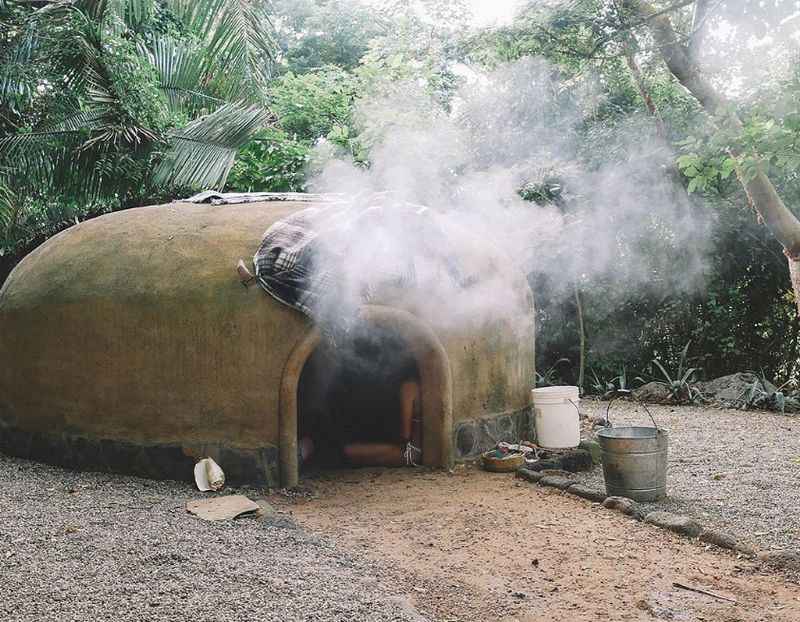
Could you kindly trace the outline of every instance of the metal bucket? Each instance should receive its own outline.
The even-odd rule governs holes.
[[[604,428],[597,432],[598,441],[601,447],[601,453],[606,490],[609,495],[628,497],[636,501],[657,501],[666,497],[666,480],[668,445],[668,435],[666,431],[659,428],[653,419],[654,427],[640,427],[634,426]]]

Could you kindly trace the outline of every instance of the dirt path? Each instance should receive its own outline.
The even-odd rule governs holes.
[[[314,499],[273,498],[274,503],[294,515],[300,524],[313,531],[322,532],[342,546],[379,562],[379,581],[393,586],[423,614],[437,620],[467,621],[490,620],[516,621],[663,620],[722,622],[800,621],[800,587],[784,576],[763,571],[756,563],[693,543],[552,489],[544,489],[514,480],[510,475],[489,474],[463,467],[451,475],[437,472],[398,470],[369,470],[340,472],[310,481]],[[676,580],[737,600],[733,603],[672,587]]]

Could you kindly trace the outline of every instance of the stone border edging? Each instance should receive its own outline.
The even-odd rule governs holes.
[[[603,492],[584,485],[571,478],[571,473],[551,470],[535,471],[523,467],[516,471],[515,477],[545,487],[552,487],[593,502],[602,504],[605,508],[618,511],[637,520],[677,534],[741,554],[777,568],[800,571],[800,550],[760,551],[756,548],[742,542],[732,534],[706,527],[691,517],[664,511],[656,511],[646,512],[640,504],[626,497],[608,496]]]

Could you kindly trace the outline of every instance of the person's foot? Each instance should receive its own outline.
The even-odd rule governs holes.
[[[306,436],[300,439],[299,444],[300,456],[302,463],[308,462],[311,457],[314,453],[314,444],[311,438]]]

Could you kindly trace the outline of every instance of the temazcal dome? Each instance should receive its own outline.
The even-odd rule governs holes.
[[[321,341],[320,332],[306,316],[277,302],[258,287],[243,288],[234,268],[240,258],[251,258],[265,230],[276,221],[311,205],[297,200],[219,206],[177,203],[116,212],[76,225],[40,246],[15,268],[0,291],[0,449],[5,453],[75,468],[123,472],[158,478],[190,479],[195,460],[209,455],[223,467],[229,481],[274,486],[298,483],[298,386],[305,365]],[[482,318],[448,327],[427,320],[401,304],[370,304],[360,309],[363,321],[390,332],[404,342],[416,361],[420,382],[424,464],[447,467],[455,460],[472,456],[498,439],[523,437],[527,431],[534,345],[532,296],[523,273],[497,249],[477,238],[468,250],[492,277],[505,279],[509,298],[501,301],[515,320]]]

